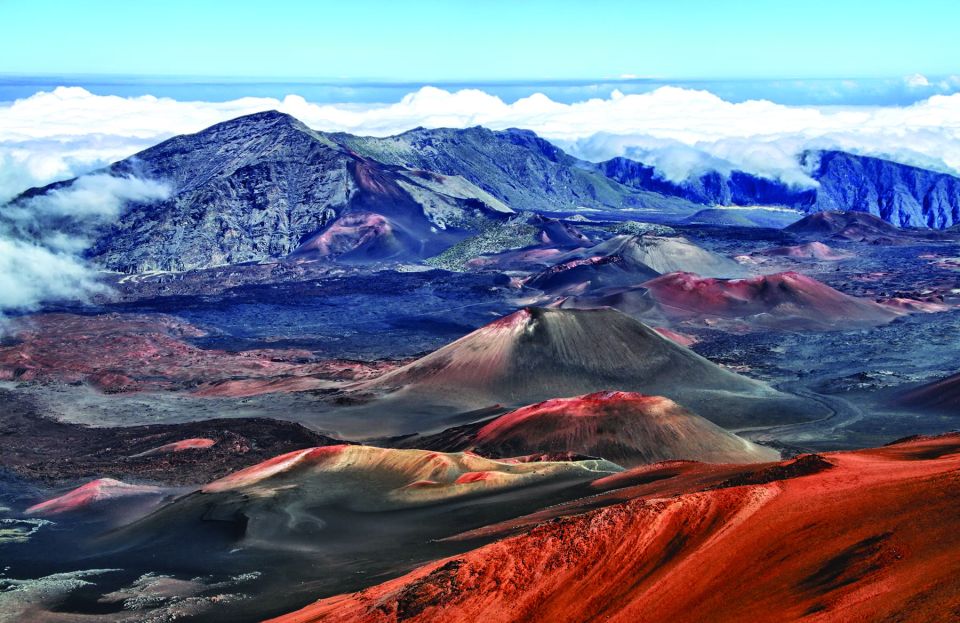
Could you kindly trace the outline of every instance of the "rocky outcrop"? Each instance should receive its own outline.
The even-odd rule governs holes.
[[[504,204],[464,179],[380,164],[351,152],[291,117],[277,112],[263,112],[222,123],[193,135],[178,136],[108,167],[103,173],[118,176],[133,176],[166,182],[173,190],[169,199],[151,204],[130,203],[121,218],[97,231],[87,255],[101,266],[120,271],[181,270],[283,257],[294,252],[358,260],[417,259],[431,256],[476,232],[479,223],[513,214]],[[26,193],[20,201],[72,184],[68,182]]]
[[[618,156],[599,165],[606,175],[632,188],[642,189],[683,198],[699,204],[710,205],[767,205],[808,206],[814,202],[816,193],[814,189],[793,187],[774,179],[769,179],[734,170],[728,175],[714,170],[699,176],[693,176],[681,182],[674,182],[666,179],[652,166]]]
[[[734,170],[728,174],[713,171],[678,182],[666,180],[651,166],[624,158],[615,158],[600,164],[605,174],[628,187],[674,196],[705,205],[737,206],[770,205],[796,208],[809,212],[832,211],[853,211],[871,214],[899,227],[944,229],[960,223],[960,178],[950,175],[882,159],[837,151],[810,151],[800,155],[800,162],[816,183],[817,187],[800,187]]]
[[[425,169],[448,175],[460,175],[517,210],[552,211],[569,210],[581,207],[602,208],[645,207],[669,214],[691,214],[697,207],[677,197],[665,196],[655,189],[628,187],[606,174],[598,165],[575,158],[528,130],[513,129],[494,131],[481,127],[463,129],[432,129],[418,128],[402,134],[386,138],[360,137],[342,133],[329,135],[331,139],[360,154],[386,164]]]
[[[812,177],[819,182],[815,201],[811,207],[812,211],[838,210],[864,212],[877,216],[892,224],[902,227],[923,227],[943,229],[960,223],[960,178],[953,176],[877,158],[861,156],[835,151],[806,154],[804,157],[812,171]]]

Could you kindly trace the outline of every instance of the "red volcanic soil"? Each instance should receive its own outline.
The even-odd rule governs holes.
[[[778,256],[802,259],[813,259],[827,261],[837,261],[851,258],[853,255],[849,253],[835,250],[821,242],[811,242],[804,244],[772,248],[761,252],[763,255]]]
[[[777,451],[759,446],[726,431],[664,397],[627,392],[601,392],[570,398],[558,398],[521,408],[497,418],[479,429],[471,440],[470,449],[486,456],[504,457],[537,453],[558,453],[569,452],[600,457],[626,467],[672,459],[683,459],[722,463],[743,463],[775,460],[780,457]]]
[[[309,239],[294,251],[294,255],[315,254],[322,257],[342,255],[363,248],[379,245],[392,246],[393,229],[386,218],[379,214],[365,213],[352,213],[339,218],[321,233]]]
[[[689,347],[699,342],[697,338],[686,334],[680,333],[665,327],[654,327],[654,330],[659,334],[682,346]]]
[[[766,326],[772,326],[790,329],[822,329],[873,326],[888,323],[902,314],[876,302],[847,295],[809,277],[793,272],[787,272],[744,279],[725,280],[700,277],[690,273],[672,273],[643,283],[664,314],[676,320],[699,320],[709,318],[740,319]]]
[[[899,398],[900,403],[907,406],[944,411],[960,414],[960,372],[938,381],[924,385],[901,394]]]
[[[206,438],[191,438],[172,442],[146,451],[133,456],[140,457],[151,456],[171,452],[180,452],[190,450],[201,450],[209,448],[216,444],[217,440]]]
[[[535,246],[521,249],[505,251],[500,253],[482,256],[468,260],[465,264],[468,268],[476,270],[483,269],[512,270],[519,270],[528,269],[550,265],[554,261],[565,253],[563,249],[550,246]]]
[[[909,237],[908,233],[901,230],[880,218],[867,213],[854,211],[844,212],[825,211],[812,214],[786,227],[785,231],[804,236],[813,235],[822,237],[826,236],[849,240],[869,242],[876,244],[892,244],[902,237]]]
[[[42,314],[18,320],[12,329],[14,344],[0,347],[0,380],[85,382],[105,392],[190,389],[201,395],[242,396],[281,391],[299,391],[329,387],[337,380],[355,380],[381,373],[387,364],[362,364],[357,362],[327,361],[307,363],[313,356],[308,350],[251,350],[237,353],[196,347],[185,340],[205,335],[198,327],[170,316],[158,314],[110,314],[91,316],[64,314]]]
[[[47,516],[76,511],[89,510],[96,505],[130,497],[143,496],[153,496],[162,494],[163,490],[158,487],[128,484],[120,481],[108,478],[101,478],[87,483],[63,495],[28,508],[26,512],[30,514]]]
[[[941,297],[916,298],[898,297],[884,299],[878,301],[882,304],[905,313],[937,313],[949,310],[950,306],[944,303]]]
[[[228,418],[173,424],[97,428],[56,421],[42,416],[37,406],[19,396],[17,392],[0,389],[0,403],[3,417],[0,425],[0,472],[9,471],[25,478],[57,486],[101,477],[178,485],[203,483],[283,453],[305,448],[344,443],[310,430],[296,423],[264,418]]]
[[[536,621],[688,622],[877,621],[930,622],[960,618],[960,513],[956,513],[960,484],[960,435],[916,439],[878,449],[813,456],[766,467],[688,465],[650,481],[652,468],[642,468],[597,481],[611,488],[634,480],[634,499],[549,522],[465,554],[428,564],[408,574],[360,592],[328,598],[272,621],[287,623],[317,622]],[[719,472],[719,482],[692,476],[699,470]]]

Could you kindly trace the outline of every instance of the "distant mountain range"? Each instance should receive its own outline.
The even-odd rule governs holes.
[[[386,139],[339,134],[329,135],[333,140],[380,162],[431,170],[450,175],[461,175],[517,209],[553,211],[582,207],[642,207],[674,215],[684,207],[666,200],[670,196],[703,206],[783,206],[807,212],[851,210],[870,213],[898,226],[942,229],[960,223],[960,178],[887,160],[836,151],[809,151],[800,155],[801,162],[820,187],[798,187],[738,170],[727,174],[714,171],[676,183],[667,180],[652,166],[625,158],[614,158],[599,164],[577,159],[528,130],[511,129],[498,132],[479,127],[461,130],[420,128]],[[625,195],[625,187],[637,192]]]
[[[897,226],[942,229],[960,223],[960,178],[950,175],[876,158],[856,155],[839,151],[810,151],[799,156],[802,163],[819,186],[814,188],[797,187],[736,170],[728,175],[712,172],[677,183],[662,179],[653,167],[624,158],[615,158],[600,164],[605,174],[629,187],[652,191],[706,205],[737,206],[765,205],[790,207],[808,212],[833,211],[855,211],[869,213]]]
[[[627,211],[635,220],[681,221],[709,206],[783,206],[803,211],[852,210],[873,214],[897,226],[944,228],[960,223],[960,178],[883,160],[834,151],[805,153],[801,156],[818,188],[799,188],[739,171],[726,175],[714,172],[676,184],[661,178],[653,167],[621,157],[597,164],[575,158],[528,130],[493,131],[479,127],[464,129],[415,129],[393,137],[377,138],[314,131],[289,115],[273,111],[238,118],[190,135],[178,136],[112,165],[100,173],[137,176],[165,181],[174,188],[170,197],[158,203],[129,205],[123,217],[96,232],[87,255],[101,265],[118,271],[179,270],[289,256],[333,257],[350,262],[423,260],[524,211],[559,214],[581,211]],[[72,184],[69,180],[25,192],[16,203]]]
[[[528,130],[513,129],[494,131],[481,127],[463,129],[415,129],[399,135],[385,138],[361,137],[341,133],[328,135],[330,139],[363,156],[388,164],[429,170],[448,175],[461,175],[515,209],[543,212],[564,212],[579,208],[608,209],[637,208],[674,217],[695,212],[699,207],[682,197],[663,194],[657,190],[626,185],[606,174],[601,166],[574,157]]]

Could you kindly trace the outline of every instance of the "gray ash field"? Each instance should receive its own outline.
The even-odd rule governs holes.
[[[149,296],[132,301],[104,306],[103,311],[172,313],[194,324],[214,329],[213,334],[194,341],[205,347],[244,350],[255,348],[306,348],[320,357],[373,359],[385,357],[405,357],[428,352],[514,309],[509,302],[508,278],[495,274],[452,273],[438,270],[407,272],[350,269],[344,274],[302,281],[234,286],[218,293],[199,295]],[[128,296],[138,296],[132,287]]]

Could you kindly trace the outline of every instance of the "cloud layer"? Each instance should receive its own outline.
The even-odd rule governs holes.
[[[0,204],[29,187],[84,174],[177,134],[195,132],[220,121],[273,108],[292,114],[315,129],[384,136],[418,127],[466,127],[480,124],[495,129],[518,127],[530,129],[586,159],[598,161],[622,154],[655,165],[663,176],[675,182],[702,171],[739,169],[801,185],[811,183],[794,156],[807,148],[838,148],[960,174],[960,94],[937,94],[908,106],[864,107],[791,106],[760,100],[732,103],[706,91],[664,86],[649,93],[625,95],[616,91],[609,97],[562,104],[538,93],[511,103],[477,89],[451,91],[426,87],[404,96],[398,103],[377,105],[316,104],[294,94],[282,98],[243,98],[225,102],[179,101],[170,98],[99,96],[77,87],[61,87],[0,106]],[[94,271],[79,260],[91,228],[118,215],[127,201],[154,201],[167,196],[168,189],[157,182],[90,174],[69,188],[5,209],[0,224],[0,311],[29,310],[50,299],[82,297],[99,289]],[[917,75],[904,78],[906,88],[934,91],[952,87]]]
[[[174,135],[198,131],[219,121],[262,110],[277,109],[292,114],[315,129],[385,136],[417,127],[464,127],[481,124],[494,129],[526,127],[586,158],[597,160],[626,154],[659,166],[666,177],[678,179],[707,168],[736,168],[800,183],[807,179],[795,162],[795,154],[807,148],[839,148],[960,174],[960,95],[935,95],[910,106],[866,107],[788,106],[758,99],[734,104],[705,91],[664,86],[650,93],[625,95],[615,91],[609,98],[562,104],[537,93],[510,103],[477,89],[454,91],[426,87],[405,96],[397,103],[380,105],[314,104],[295,94],[282,98],[243,98],[225,102],[179,101],[167,98],[98,96],[78,87],[61,87],[49,92],[42,92],[0,108],[0,201],[32,185],[86,172]],[[923,76],[910,76],[905,81],[922,88]]]
[[[84,299],[90,295],[104,290],[95,270],[80,257],[89,244],[89,237],[97,227],[118,217],[128,202],[152,202],[168,197],[171,189],[162,183],[129,177],[114,177],[106,175],[81,176],[72,186],[0,208],[0,321],[5,313],[31,311],[47,301]]]
[[[104,287],[96,280],[96,273],[83,262],[69,253],[57,252],[26,241],[0,238],[0,330],[5,313],[35,310],[43,301],[83,299],[94,293],[103,291]]]

